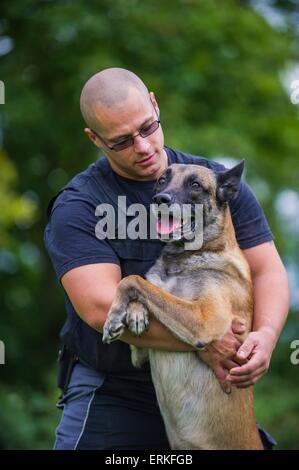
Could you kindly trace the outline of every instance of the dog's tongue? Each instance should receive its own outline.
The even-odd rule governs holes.
[[[163,235],[164,234],[169,234],[173,232],[176,228],[180,226],[181,222],[179,219],[167,218],[166,216],[165,218],[161,217],[161,219],[157,221],[157,223],[156,228],[158,233]]]

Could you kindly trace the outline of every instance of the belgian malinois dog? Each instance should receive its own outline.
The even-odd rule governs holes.
[[[149,325],[149,311],[178,338],[194,347],[194,352],[170,352],[152,349],[148,351],[153,381],[170,444],[173,449],[263,449],[256,423],[253,406],[253,388],[239,389],[233,387],[230,394],[224,393],[211,369],[199,358],[206,346],[219,339],[229,330],[234,319],[241,320],[247,328],[242,340],[251,329],[253,309],[252,286],[249,267],[236,241],[228,203],[238,193],[244,162],[231,169],[218,173],[198,165],[173,164],[158,178],[154,200],[156,204],[169,206],[174,205],[181,207],[185,204],[191,205],[190,217],[181,218],[174,210],[171,216],[162,211],[158,214],[157,230],[160,235],[168,234],[168,240],[160,256],[146,275],[146,280],[137,275],[128,276],[120,282],[104,327],[103,341],[108,343],[118,338],[127,326],[135,334],[141,335]],[[186,243],[191,233],[202,236],[201,246],[191,250]],[[133,347],[133,363],[139,364],[142,350]],[[202,224],[198,223],[195,216],[196,207],[202,207]]]

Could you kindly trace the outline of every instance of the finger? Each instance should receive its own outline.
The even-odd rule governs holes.
[[[264,366],[264,361],[262,360],[257,356],[255,356],[246,364],[239,367],[233,368],[235,369],[230,370],[230,375],[233,376],[242,376],[251,374],[258,369]]]
[[[226,374],[224,370],[221,366],[217,366],[214,370],[214,372],[222,389],[225,393],[230,394],[231,392],[231,385],[226,379]]]
[[[251,380],[261,376],[265,372],[264,369],[258,369],[255,373],[246,375],[245,376],[241,376],[235,377],[229,376],[225,379],[228,381],[233,385],[238,385],[247,382],[251,381]]]
[[[233,321],[232,326],[232,332],[235,334],[243,334],[246,330],[246,328],[244,324],[240,322],[236,321]]]
[[[222,382],[219,382],[220,385],[224,393],[228,394],[229,395],[231,393],[232,387],[230,383],[226,381]]]
[[[261,377],[266,373],[266,369],[263,367],[259,367],[254,373],[240,377],[232,377],[230,381],[230,377],[227,377],[227,380],[234,386],[245,383],[250,382],[255,379],[257,379],[257,380]]]
[[[229,359],[224,359],[226,360],[221,361],[221,366],[226,370],[229,372],[230,370],[239,366],[239,364]]]
[[[236,388],[241,389],[249,388],[251,386],[256,385],[254,384],[258,381],[259,377],[257,377],[249,381],[243,383],[236,386]]]
[[[254,385],[254,384],[249,381],[243,384],[237,385],[236,384],[236,388],[239,389],[245,389],[250,387]]]
[[[255,340],[252,339],[252,337],[248,336],[237,352],[237,357],[242,358],[240,359],[248,358],[252,353],[256,345],[256,344]]]
[[[238,357],[236,354],[230,359],[235,362],[237,367],[245,364],[248,363],[249,360],[246,358],[242,358]]]

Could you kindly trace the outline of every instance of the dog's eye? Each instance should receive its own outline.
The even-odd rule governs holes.
[[[164,177],[160,177],[158,181],[158,184],[161,185],[165,183],[166,182],[166,178]]]
[[[201,187],[201,185],[196,181],[194,181],[190,183],[191,187],[196,190],[196,189],[200,189]]]

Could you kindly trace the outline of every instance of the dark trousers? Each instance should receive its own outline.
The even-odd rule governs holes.
[[[67,390],[56,405],[63,410],[61,420],[56,431],[56,440],[54,450],[84,449],[103,450],[160,449],[170,450],[164,426],[155,395],[154,387],[151,382],[139,381],[102,374],[79,363],[74,366]]]

